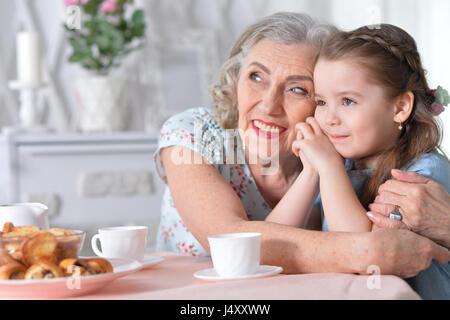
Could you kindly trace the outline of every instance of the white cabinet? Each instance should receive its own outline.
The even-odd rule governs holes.
[[[88,236],[84,246],[86,251],[90,245],[90,237],[101,226],[109,226],[133,224],[147,225],[150,229],[149,242],[150,247],[154,243],[156,230],[159,222],[161,200],[164,189],[164,183],[156,174],[152,156],[157,146],[157,133],[143,133],[83,134],[27,133],[12,131],[3,133],[0,137],[0,202],[42,202],[50,207],[50,225],[57,227],[79,228],[88,231]]]

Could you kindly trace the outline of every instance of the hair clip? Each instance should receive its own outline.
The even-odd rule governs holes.
[[[432,103],[431,107],[433,115],[437,116],[438,115],[444,111],[446,106],[450,103],[450,97],[447,90],[443,88],[440,86],[438,86],[437,89],[431,90],[428,92],[431,94],[435,97],[435,101]]]

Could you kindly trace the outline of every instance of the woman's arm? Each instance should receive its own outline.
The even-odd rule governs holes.
[[[214,234],[234,232],[259,232],[263,233],[261,249],[261,263],[265,265],[281,265],[286,273],[338,272],[366,274],[368,265],[377,264],[383,272],[402,276],[406,274],[419,273],[433,257],[448,261],[450,254],[440,251],[441,247],[428,240],[408,231],[408,234],[378,233],[343,233],[311,231],[263,221],[249,221],[240,200],[216,169],[209,164],[174,164],[171,159],[171,152],[180,148],[193,156],[193,152],[186,147],[168,147],[161,151],[162,160],[166,171],[169,187],[177,209],[186,226],[208,252],[209,248],[207,237]],[[423,247],[426,254],[416,256],[415,251]],[[410,264],[399,265],[397,261],[405,261]],[[396,258],[391,260],[387,256]]]

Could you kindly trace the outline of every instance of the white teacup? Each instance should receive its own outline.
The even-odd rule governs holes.
[[[211,256],[215,270],[219,276],[228,277],[247,275],[253,274],[258,271],[260,264],[260,253],[261,233],[232,233],[228,234],[221,234],[208,237],[210,248]]]
[[[97,256],[110,258],[130,258],[138,261],[142,261],[146,252],[147,238],[146,240],[148,227],[144,226],[121,226],[119,227],[114,227],[100,228],[98,233],[92,237],[91,242],[92,248]],[[100,239],[101,245],[101,252],[97,245],[97,240]]]

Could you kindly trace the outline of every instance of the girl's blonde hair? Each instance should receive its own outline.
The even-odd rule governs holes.
[[[219,80],[219,84],[212,86],[210,91],[214,105],[214,112],[216,120],[224,129],[237,129],[238,117],[237,94],[236,90],[241,68],[248,53],[255,44],[264,39],[283,44],[311,44],[315,46],[320,50],[330,35],[338,31],[335,27],[327,24],[322,24],[315,21],[309,16],[305,14],[288,12],[279,12],[261,19],[244,30],[233,45],[229,57],[220,69]]]
[[[365,26],[349,32],[340,32],[335,34],[329,39],[317,59],[334,60],[345,58],[353,58],[364,68],[369,72],[371,80],[383,87],[387,98],[392,99],[410,91],[414,94],[414,102],[413,109],[408,119],[403,124],[402,132],[395,146],[381,154],[378,161],[378,168],[367,184],[360,200],[365,208],[376,198],[378,187],[391,177],[391,168],[403,168],[406,164],[416,162],[422,155],[439,147],[442,139],[442,130],[440,126],[432,112],[431,105],[434,101],[434,97],[430,91],[415,41],[407,32],[398,27],[388,24],[382,24],[377,26]]]

